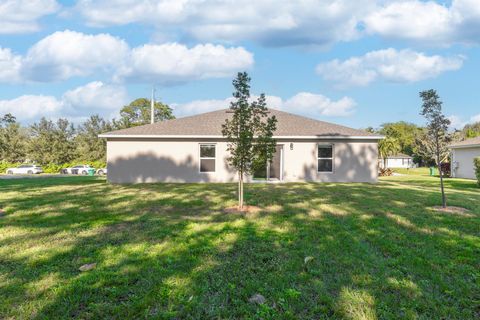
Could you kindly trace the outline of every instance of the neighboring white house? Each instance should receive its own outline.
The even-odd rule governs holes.
[[[474,158],[480,157],[480,137],[476,137],[452,144],[448,147],[451,149],[452,177],[458,178],[476,179],[474,169]]]
[[[233,115],[227,110],[219,110],[192,116],[159,122],[152,124],[119,130],[100,135],[107,140],[107,155],[108,181],[116,183],[165,182],[232,182],[238,179],[237,173],[227,163],[228,152],[226,139],[222,135],[221,131],[226,119]],[[250,177],[245,178],[250,181],[256,179],[284,181],[358,182],[377,182],[378,141],[381,137],[367,132],[271,109],[269,113],[277,118],[277,129],[274,134],[274,138],[277,142],[277,148],[273,161]]]
[[[411,156],[403,154],[397,154],[395,155],[389,156],[386,160],[386,168],[410,168],[414,166],[413,159]],[[382,169],[385,165],[385,161],[383,158],[379,158],[379,165]]]

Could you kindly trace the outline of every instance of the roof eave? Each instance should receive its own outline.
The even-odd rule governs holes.
[[[97,137],[102,138],[137,138],[146,139],[164,139],[173,138],[171,139],[193,138],[197,139],[200,138],[219,139],[223,139],[226,137],[219,135],[142,135],[108,134],[101,134]],[[294,140],[303,139],[335,139],[342,140],[340,139],[349,140],[379,140],[384,138],[384,136],[352,136],[335,135],[331,136],[273,136],[274,139],[296,139]]]
[[[451,145],[447,147],[451,149],[467,148],[471,148],[480,147],[480,144],[469,144],[467,145]]]

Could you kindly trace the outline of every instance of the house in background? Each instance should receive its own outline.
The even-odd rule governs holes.
[[[228,152],[226,139],[221,134],[222,125],[232,114],[225,109],[106,133],[99,136],[107,139],[107,155],[108,181],[115,183],[169,182],[231,182],[238,180],[237,174],[227,163]],[[280,111],[269,108],[269,113],[277,118],[277,129],[274,134],[274,138],[277,142],[276,152],[273,161],[251,177],[246,177],[247,181],[258,179],[265,179],[289,182],[302,181],[335,182],[377,182],[378,142],[382,137],[367,132]]]
[[[394,155],[387,157],[386,162],[386,168],[410,168],[414,167],[413,159],[411,156],[404,154],[399,153],[399,154]],[[385,159],[381,158],[378,159],[378,160],[380,168],[384,168],[385,164]]]
[[[448,147],[451,149],[451,157],[452,169],[451,167],[452,176],[457,178],[476,179],[475,175],[474,166],[474,158],[480,157],[480,137],[476,137],[452,144]]]

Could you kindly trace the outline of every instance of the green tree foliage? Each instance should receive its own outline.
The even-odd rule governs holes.
[[[112,130],[112,126],[110,122],[104,120],[98,115],[93,115],[77,128],[77,133],[75,140],[77,160],[88,161],[105,161],[106,157],[106,140],[98,137],[98,135]]]
[[[462,130],[462,134],[464,139],[473,138],[479,136],[480,136],[480,122],[475,122],[477,123],[469,124],[465,125],[465,126]]]
[[[31,133],[31,137],[28,143],[28,154],[31,160],[41,164],[62,164],[70,161],[75,158],[75,146],[74,142],[75,132],[74,126],[65,119],[60,119],[55,122],[42,118],[38,123],[34,123],[30,128]]]
[[[379,141],[378,146],[379,153],[382,158],[384,162],[384,168],[387,168],[387,158],[399,152],[400,148],[400,146],[396,138],[391,137],[387,137]]]
[[[114,120],[114,124],[115,128],[127,128],[142,125],[149,124],[151,121],[151,100],[144,98],[140,98],[133,101],[128,105],[124,106],[120,111],[120,120]],[[172,112],[172,109],[167,105],[160,102],[155,102],[154,107],[155,114],[154,118],[156,122],[167,120],[175,118]]]
[[[264,94],[261,94],[257,101],[249,103],[250,93],[250,78],[246,72],[238,73],[237,78],[233,80],[233,85],[235,89],[233,95],[235,99],[230,105],[231,119],[227,119],[222,126],[222,134],[227,138],[228,144],[228,150],[230,154],[227,160],[230,166],[237,170],[239,178],[239,209],[242,210],[244,202],[243,195],[243,180],[245,174],[252,174],[254,170],[259,163],[266,163],[272,160],[275,150],[276,141],[273,138],[273,134],[276,129],[277,119],[273,116],[269,117]]]
[[[474,164],[475,172],[477,180],[477,184],[480,188],[480,157],[478,157],[474,159]]]
[[[420,134],[422,129],[418,126],[414,124],[403,121],[398,122],[386,123],[381,126],[379,133],[388,137],[394,138],[397,142],[399,146],[399,152],[401,152],[412,156],[415,152],[415,141],[416,137]]]
[[[28,136],[25,129],[21,127],[14,116],[10,114],[6,114],[0,120],[0,160],[7,162],[20,162],[24,160],[26,155],[26,143]]]
[[[451,138],[448,132],[448,128],[450,124],[450,120],[443,115],[442,110],[442,103],[436,91],[432,89],[418,93],[422,100],[422,106],[420,114],[426,118],[427,122],[427,129],[425,137],[430,144],[434,152],[434,156],[440,175],[440,179],[442,198],[442,206],[446,208],[446,198],[444,190],[443,175],[441,168],[442,160],[442,154],[447,152]]]

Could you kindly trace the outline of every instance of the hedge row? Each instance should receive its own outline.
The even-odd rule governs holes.
[[[477,183],[480,188],[480,157],[478,157],[474,159],[474,164],[475,172],[477,180]]]
[[[77,165],[84,164],[89,165],[97,169],[106,167],[106,163],[103,161],[78,161],[76,162],[71,162],[59,165],[60,164],[50,164],[42,165],[43,171],[46,173],[60,173],[61,170],[65,168],[72,167]],[[5,173],[8,167],[9,168],[16,167],[22,164],[20,163],[19,163],[0,162],[0,173]]]

